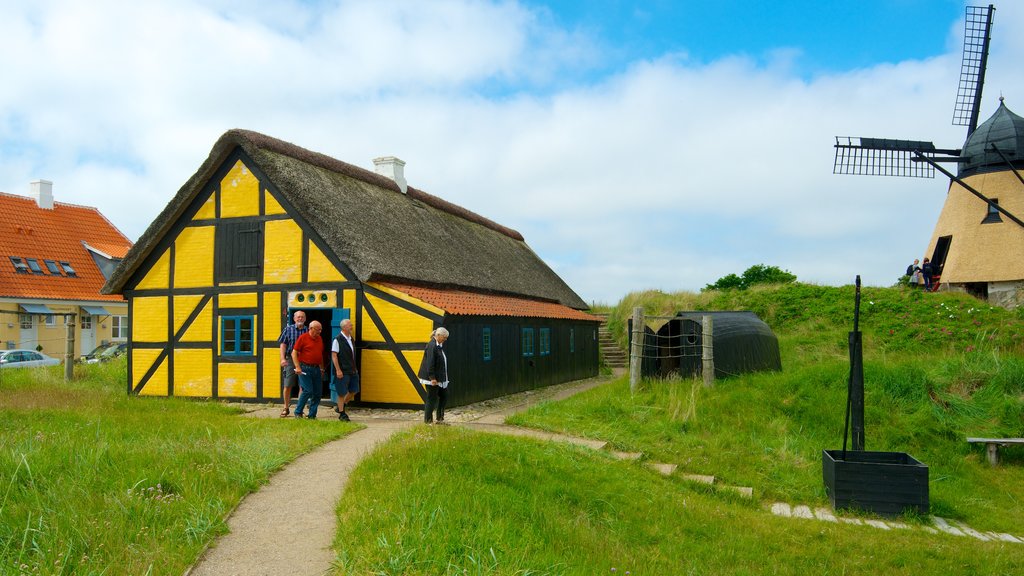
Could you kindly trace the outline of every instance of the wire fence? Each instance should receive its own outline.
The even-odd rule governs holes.
[[[25,341],[24,348],[39,351],[44,343],[51,343],[64,342],[63,360],[64,366],[64,380],[72,380],[73,374],[75,333],[74,327],[78,314],[71,312],[67,313],[61,312],[25,312],[17,310],[0,310],[0,317],[9,316],[15,316],[20,330],[33,330],[36,337]],[[64,338],[39,338],[38,325],[31,318],[36,316],[43,318],[63,318]],[[13,362],[7,365],[11,368],[18,366],[18,362]],[[23,321],[26,316],[30,318],[29,327]],[[55,320],[54,325],[46,325],[52,328],[58,328]]]
[[[713,320],[710,315],[697,315],[655,316],[645,317],[643,309],[637,307],[628,323],[630,358],[630,386],[633,393],[637,390],[641,376],[656,374],[663,376],[675,373],[695,375],[699,374],[703,377],[704,386],[714,386]],[[658,325],[657,331],[647,324],[651,321]]]

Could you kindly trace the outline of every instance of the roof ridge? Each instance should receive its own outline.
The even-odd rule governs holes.
[[[277,153],[393,191],[401,195],[400,187],[391,179],[375,172],[271,136],[250,130],[236,128],[228,131],[222,138],[232,136],[243,139],[257,147]],[[500,224],[468,209],[416,188],[409,186],[406,195],[430,206],[463,219],[491,229],[518,241],[526,241],[518,231]]]

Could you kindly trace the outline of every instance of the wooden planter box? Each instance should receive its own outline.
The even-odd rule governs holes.
[[[922,514],[929,513],[928,467],[904,452],[847,451],[845,461],[841,450],[824,450],[822,456],[824,484],[834,509],[854,508],[885,515],[898,515],[908,508]]]

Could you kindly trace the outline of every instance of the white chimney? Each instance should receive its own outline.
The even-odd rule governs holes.
[[[378,157],[373,160],[375,167],[375,172],[391,179],[395,181],[404,195],[407,191],[407,182],[404,176],[404,170],[405,162],[393,156]]]
[[[54,202],[52,190],[53,184],[51,181],[43,180],[38,180],[30,182],[30,195],[36,200],[39,207],[45,209],[52,210],[54,207]]]

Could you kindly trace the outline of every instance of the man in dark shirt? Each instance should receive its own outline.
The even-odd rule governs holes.
[[[305,325],[306,316],[304,311],[298,310],[293,315],[294,323],[286,326],[278,339],[280,350],[280,362],[283,374],[283,386],[282,390],[283,406],[280,417],[287,417],[289,413],[292,388],[298,385],[298,380],[292,360],[292,350],[297,339],[308,331]]]

